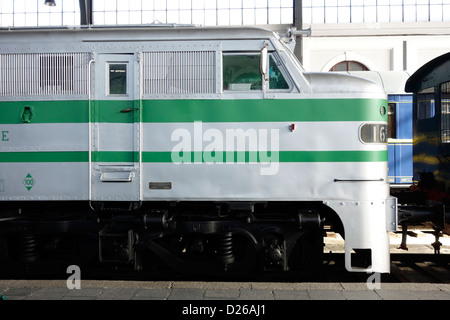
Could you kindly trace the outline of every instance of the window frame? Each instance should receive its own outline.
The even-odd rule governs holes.
[[[291,92],[294,86],[291,78],[285,66],[281,61],[278,54],[274,51],[268,52],[267,66],[267,70],[270,70],[270,63],[271,59],[272,59],[288,86],[287,88],[270,88],[270,74],[264,76],[260,71],[259,63],[260,59],[260,51],[222,51],[222,85],[223,93],[227,94],[234,93],[258,93],[265,92],[278,93],[276,92],[284,93]],[[235,90],[225,89],[225,76],[224,78],[225,69],[224,64],[226,56],[237,56],[240,55],[251,55],[259,57],[258,62],[258,66],[259,74],[261,78],[261,89],[239,90]]]
[[[360,62],[355,60],[344,60],[337,63],[332,67],[331,67],[329,71],[332,72],[341,72],[360,71],[370,71],[370,70],[367,66]],[[360,66],[363,69],[361,70],[351,70],[350,65],[353,64]],[[346,68],[346,70],[333,70],[338,66],[343,64],[345,64]]]
[[[436,92],[435,87],[429,87],[423,89],[418,92],[417,93],[416,97],[417,101],[416,114],[417,112],[417,120],[424,120],[434,118],[436,115]],[[432,96],[432,99],[430,100],[429,109],[427,104],[425,107],[425,116],[421,116],[422,112],[421,111],[424,106],[421,106],[420,101],[419,99],[420,95],[425,95],[423,94]],[[427,111],[429,110],[430,112]]]
[[[398,105],[397,102],[388,102],[388,139],[397,139],[397,109]]]
[[[266,84],[266,90],[272,92],[291,92],[293,87],[293,83],[286,69],[284,64],[281,61],[281,60],[276,52],[269,52],[268,66],[267,70],[269,70],[269,75]],[[271,89],[270,86],[270,62],[272,58],[274,62],[284,79],[288,86],[288,88],[284,88],[280,89],[276,88]]]
[[[106,96],[109,97],[129,97],[130,95],[129,80],[129,62],[119,61],[108,61],[106,62],[107,66],[105,69],[106,73],[107,73],[106,78]],[[111,93],[111,66],[114,65],[125,65],[125,89],[126,93],[122,94]]]
[[[222,54],[222,85],[223,93],[260,93],[264,91],[264,82],[265,80],[263,74],[261,74],[260,69],[260,52],[258,51],[223,51]],[[228,56],[257,56],[258,58],[258,63],[257,67],[258,73],[260,76],[261,85],[261,89],[239,90],[234,90],[228,89],[230,88],[225,89],[225,57]]]
[[[440,120],[440,132],[439,134],[441,143],[446,144],[450,143],[450,99],[446,99],[448,102],[443,103],[443,94],[446,94],[450,98],[450,81],[439,83],[439,95],[440,115],[441,119]],[[444,111],[444,104],[446,109],[444,113]],[[444,133],[448,133],[445,136]],[[444,136],[446,137],[444,140]]]

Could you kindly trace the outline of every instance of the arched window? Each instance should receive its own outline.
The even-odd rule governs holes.
[[[330,71],[369,71],[369,70],[366,66],[359,62],[350,60],[346,60],[338,63],[331,68]]]

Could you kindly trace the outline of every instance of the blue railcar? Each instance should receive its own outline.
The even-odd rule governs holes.
[[[399,205],[399,221],[402,225],[403,236],[402,247],[406,249],[406,230],[408,225],[425,223],[432,226],[435,231],[436,241],[432,244],[438,254],[441,244],[438,239],[443,233],[450,234],[450,213],[449,209],[450,199],[450,111],[450,52],[430,61],[416,71],[407,81],[405,85],[405,91],[413,94],[413,184],[410,192],[397,194]]]
[[[412,75],[406,84],[405,90],[414,94],[414,132],[414,184],[428,195],[429,200],[441,202],[449,200],[450,180],[449,162],[450,146],[450,102],[450,52],[434,59],[423,66]]]
[[[389,112],[389,124],[388,155],[389,173],[388,178],[392,188],[405,187],[409,187],[412,183],[413,163],[412,116],[412,96],[404,94],[388,94]]]
[[[358,72],[349,72],[349,74],[373,81],[383,87],[388,97],[388,103],[389,107],[388,114],[389,129],[388,144],[388,163],[389,169],[388,178],[391,188],[395,189],[404,188],[409,188],[413,181],[413,132],[412,128],[413,120],[413,107],[412,109],[413,98],[412,94],[405,92],[404,88],[406,82],[410,75],[404,71],[388,71],[384,72],[368,71],[362,71]]]

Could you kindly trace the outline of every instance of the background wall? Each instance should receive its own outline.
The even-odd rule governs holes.
[[[304,25],[304,29],[311,27],[311,37],[303,37],[303,65],[307,71],[329,71],[336,64],[343,61],[356,61],[364,65],[371,71],[400,71],[404,70],[412,73],[428,61],[440,55],[450,51],[450,22],[415,22],[413,23],[373,23],[369,24],[359,23],[320,24]]]

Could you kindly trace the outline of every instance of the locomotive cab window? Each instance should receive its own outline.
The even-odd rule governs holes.
[[[224,90],[233,91],[247,91],[262,90],[262,76],[260,70],[260,54],[223,54],[223,86]]]
[[[109,80],[108,95],[127,95],[127,64],[123,63],[110,63],[108,70]]]
[[[431,88],[425,89],[418,92],[417,97],[417,118],[420,119],[424,119],[431,118],[435,116],[435,106],[434,89],[433,87]]]
[[[273,55],[270,55],[269,64],[269,89],[274,90],[282,90],[289,89],[289,85],[282,73]]]

